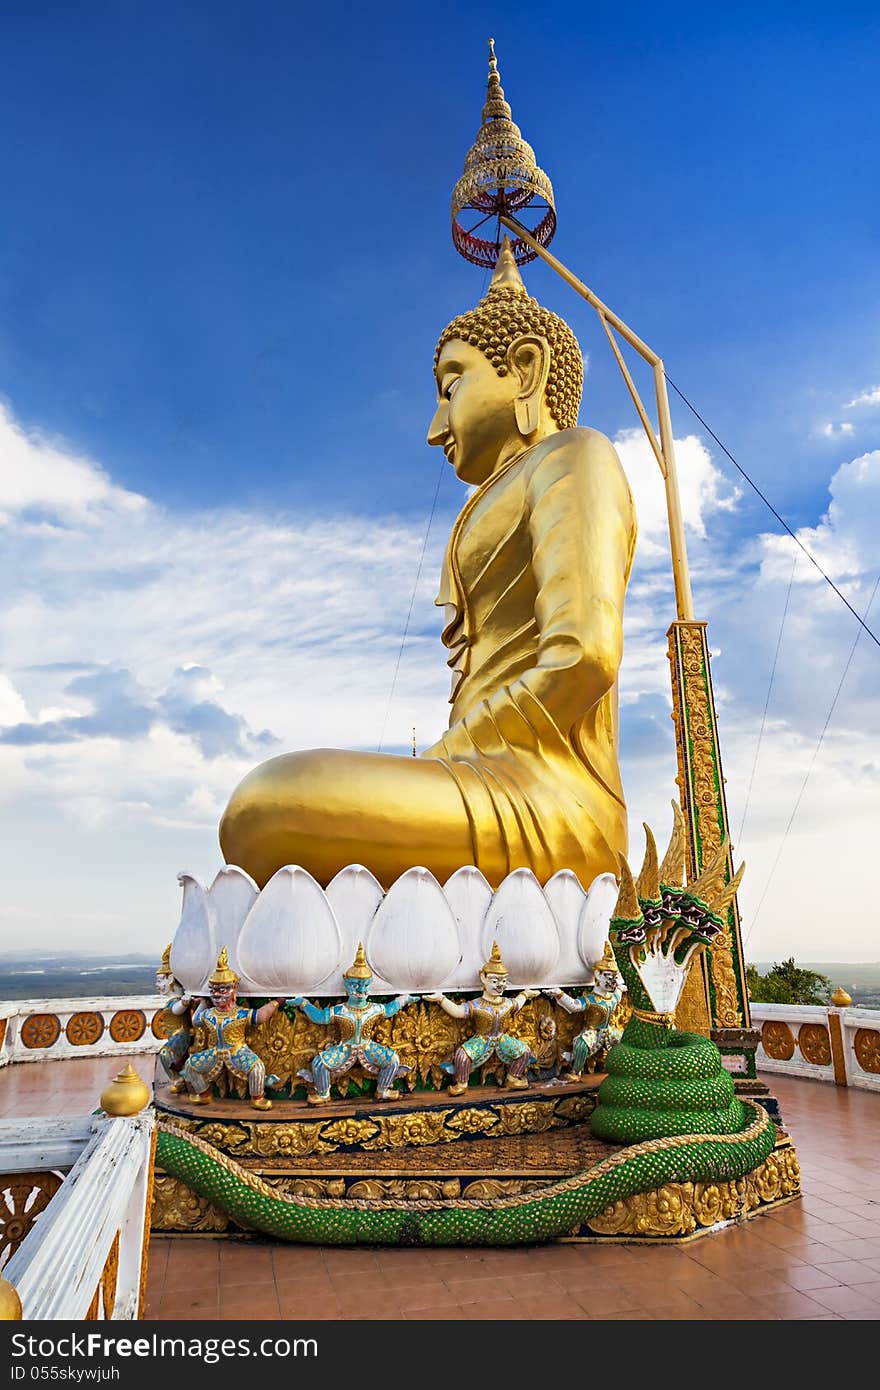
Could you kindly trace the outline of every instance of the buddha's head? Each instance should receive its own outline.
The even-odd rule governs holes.
[[[442,333],[436,350],[434,367],[439,401],[428,434],[428,443],[441,445],[460,479],[471,484],[480,484],[514,456],[552,434],[576,426],[583,382],[583,363],[579,345],[567,324],[527,294],[512,254],[506,237],[488,292],[475,309],[454,319]]]

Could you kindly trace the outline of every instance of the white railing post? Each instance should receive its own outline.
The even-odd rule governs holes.
[[[97,1300],[97,1317],[103,1316],[104,1282],[107,1277],[108,1316],[115,1318],[138,1317],[146,1208],[155,1121],[152,1109],[132,1117],[102,1117],[92,1123],[96,1132],[44,1212],[8,1262],[4,1274],[20,1296],[24,1320],[83,1320]],[[115,1281],[111,1278],[110,1259],[117,1237],[119,1257]]]

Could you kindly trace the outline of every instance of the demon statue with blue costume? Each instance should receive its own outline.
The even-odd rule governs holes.
[[[286,1001],[289,1007],[298,1008],[315,1024],[336,1026],[339,1038],[314,1056],[310,1066],[298,1074],[315,1088],[308,1095],[308,1101],[314,1105],[329,1102],[331,1083],[335,1083],[357,1063],[377,1079],[375,1099],[384,1101],[399,1099],[399,1094],[394,1088],[395,1080],[409,1071],[409,1067],[402,1065],[397,1052],[373,1039],[371,1035],[379,1021],[391,1018],[415,998],[404,993],[387,1003],[369,1000],[373,975],[364,955],[363,945],[359,941],[354,962],[342,977],[347,993],[346,1002],[319,1008],[299,996]]]
[[[528,1000],[537,996],[538,990],[523,990],[511,999],[504,996],[508,975],[497,942],[493,942],[491,956],[479,973],[484,992],[478,999],[454,1002],[440,992],[424,995],[426,1000],[440,1004],[446,1013],[455,1018],[475,1020],[476,1032],[457,1047],[452,1063],[445,1063],[443,1069],[454,1074],[454,1082],[448,1089],[448,1094],[454,1096],[466,1092],[471,1071],[496,1056],[506,1068],[505,1087],[509,1089],[525,1089],[529,1084],[525,1073],[531,1057],[529,1043],[503,1030],[502,1023],[519,1011]]]
[[[273,999],[258,1009],[241,1006],[237,1000],[238,977],[228,964],[227,949],[224,945],[220,952],[215,970],[209,978],[211,1004],[201,1003],[193,1016],[193,1024],[204,1031],[205,1046],[191,1055],[183,1068],[181,1079],[170,1088],[177,1094],[185,1094],[192,1104],[208,1101],[212,1084],[227,1074],[233,1084],[245,1082],[254,1109],[267,1110],[273,1104],[264,1095],[266,1085],[277,1086],[280,1078],[267,1074],[263,1061],[244,1041],[247,1026],[266,1023],[274,1014],[282,1001]]]
[[[624,988],[610,944],[606,942],[604,954],[593,966],[595,983],[581,995],[574,997],[557,988],[547,988],[544,993],[555,1000],[569,1013],[583,1012],[586,1016],[584,1028],[573,1040],[566,1080],[581,1081],[587,1063],[601,1051],[606,1051],[622,1039],[623,1026],[612,1025],[611,1020],[622,997]]]
[[[165,998],[174,995],[161,1011],[160,1019],[166,1040],[159,1053],[160,1062],[169,1076],[181,1071],[193,1042],[192,1013],[192,1000],[190,995],[182,991],[182,987],[175,978],[170,963],[171,943],[164,950],[160,966],[156,973],[157,992]]]

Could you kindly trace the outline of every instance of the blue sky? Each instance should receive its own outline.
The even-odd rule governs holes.
[[[318,744],[376,746],[440,462],[423,440],[432,409],[431,351],[445,322],[480,297],[484,275],[455,256],[448,230],[448,198],[480,119],[487,35],[494,33],[507,99],[555,187],[560,226],[553,249],[664,355],[669,372],[860,607],[871,596],[880,510],[880,276],[875,94],[880,25],[871,5],[567,5],[334,6],[152,5],[4,6],[4,217],[0,235],[0,512],[6,521],[2,818],[19,877],[7,904],[8,939],[165,942],[175,914],[177,868],[214,871],[216,814],[243,769],[274,750]],[[673,401],[689,514],[697,614],[710,618],[734,827],[739,825],[792,562],[775,523]],[[527,271],[528,288],[572,323],[590,360],[581,419],[615,437],[637,493],[644,537],[630,604],[622,756],[634,821],[668,818],[671,749],[663,632],[672,615],[658,498],[625,391],[592,314],[540,265]],[[871,854],[862,831],[876,813],[878,649],[860,644],[796,824],[755,927],[755,955],[822,955],[829,907],[808,891],[809,865]],[[743,849],[751,865],[743,905],[757,906],[854,634],[853,620],[798,568]],[[414,721],[425,745],[443,728],[446,672],[431,601],[444,538],[463,495],[445,474],[385,743],[402,748]],[[852,891],[846,951],[853,960],[878,954],[857,910],[868,880]]]

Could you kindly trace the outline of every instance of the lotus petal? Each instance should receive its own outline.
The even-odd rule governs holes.
[[[354,959],[358,942],[366,942],[373,918],[385,895],[384,890],[371,871],[361,865],[349,865],[339,871],[332,880],[325,891],[342,933],[342,951],[340,965],[323,984],[318,992],[323,995],[344,995],[346,991],[342,977],[343,970],[349,967]],[[379,994],[396,992],[391,985],[375,972],[371,992]],[[375,971],[375,966],[371,959],[370,964]]]
[[[579,955],[588,972],[588,980],[593,981],[593,964],[602,957],[609,934],[609,923],[618,898],[618,884],[613,874],[605,873],[597,877],[590,886],[580,917],[577,941]]]
[[[447,881],[443,890],[455,917],[458,928],[461,960],[444,983],[444,990],[471,990],[480,988],[479,973],[484,960],[481,944],[482,926],[493,896],[491,887],[481,871],[473,865],[459,868]]]
[[[577,876],[568,868],[557,872],[544,887],[544,895],[552,911],[558,927],[560,943],[560,953],[555,972],[557,985],[579,985],[591,978],[591,971],[587,970],[578,951],[578,931],[581,915],[587,896]]]
[[[215,911],[203,884],[193,875],[184,872],[177,875],[183,891],[181,917],[172,942],[170,960],[173,974],[188,993],[201,993],[207,990],[207,978],[213,971],[222,942],[217,940]]]
[[[244,922],[259,894],[258,886],[248,873],[237,866],[224,865],[217,873],[208,892],[208,898],[214,910],[218,943],[227,947],[229,964],[240,976],[239,989],[244,996],[252,991],[257,992],[253,981],[249,980],[242,968],[238,956],[238,944]]]
[[[256,984],[255,992],[282,995],[314,993],[341,963],[342,938],[337,920],[322,888],[306,870],[298,866],[284,866],[276,872],[263,889],[247,917],[239,937],[238,952],[242,970]]]
[[[493,940],[497,941],[509,974],[508,985],[513,989],[539,987],[556,983],[556,968],[560,953],[559,933],[552,911],[537,880],[530,869],[517,869],[507,876],[496,891],[483,923],[481,942],[484,963],[489,956]]]
[[[442,889],[432,873],[423,867],[415,867],[406,871],[391,887],[375,914],[365,945],[367,958],[376,973],[392,983],[395,992],[420,993],[439,989],[460,961],[460,949],[456,920]]]

